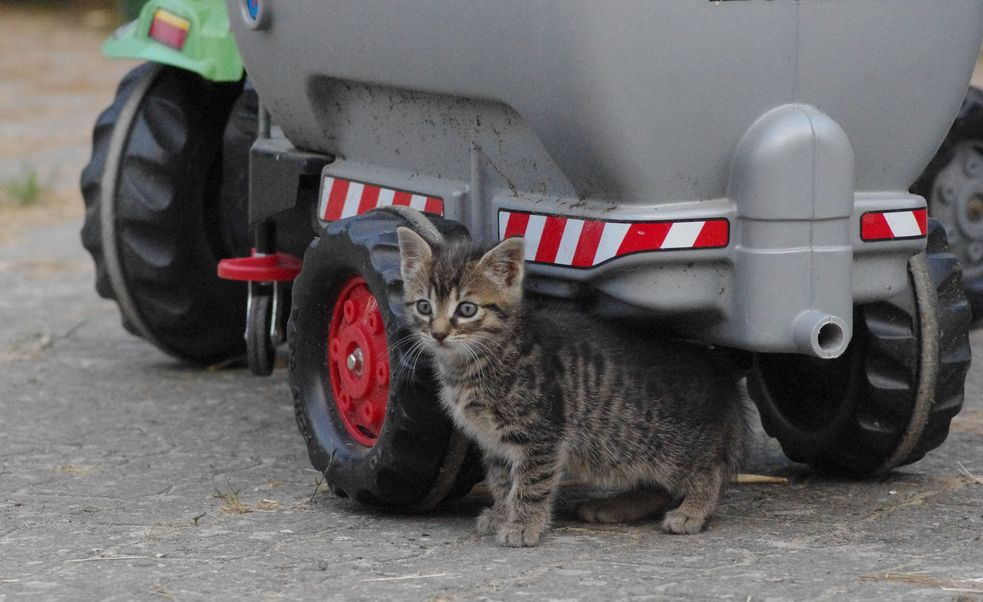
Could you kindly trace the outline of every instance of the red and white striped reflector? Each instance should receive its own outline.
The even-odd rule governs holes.
[[[861,218],[861,240],[866,241],[879,241],[925,237],[927,232],[927,208],[912,210],[900,210],[864,213]]]
[[[148,34],[150,38],[177,50],[181,50],[185,44],[190,27],[190,21],[166,10],[162,9],[157,9],[153,17]]]
[[[322,221],[333,221],[362,214],[377,208],[394,205],[411,207],[423,212],[442,216],[444,212],[444,205],[441,198],[388,188],[325,175],[322,182],[319,205],[319,216]]]
[[[693,221],[622,222],[578,219],[554,215],[544,215],[501,210],[499,214],[499,236],[503,239],[513,236],[523,236],[525,240],[525,260],[533,262],[590,269],[614,258],[642,252],[716,248],[726,247],[729,242],[729,221],[723,218]]]

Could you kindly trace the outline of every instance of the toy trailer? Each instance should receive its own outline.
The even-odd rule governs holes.
[[[250,282],[246,332],[252,368],[269,373],[276,344],[288,330],[290,384],[312,461],[336,492],[364,502],[422,508],[467,491],[480,474],[476,455],[440,412],[429,367],[406,356],[396,227],[415,224],[403,214],[371,210],[401,204],[425,212],[444,234],[490,243],[515,234],[526,237],[529,294],[576,303],[606,318],[644,322],[711,345],[749,352],[749,385],[766,429],[790,457],[822,469],[869,475],[917,460],[944,441],[950,420],[960,410],[969,359],[969,315],[956,259],[947,251],[943,230],[926,218],[926,201],[907,190],[937,149],[961,103],[983,36],[983,0],[743,0],[473,2],[429,1],[225,0],[242,63],[259,97],[259,135],[249,154],[248,222],[253,234],[254,256],[222,263],[221,275]]]

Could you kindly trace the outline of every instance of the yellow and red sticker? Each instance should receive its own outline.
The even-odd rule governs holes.
[[[164,9],[156,9],[149,31],[149,37],[165,45],[180,51],[185,44],[190,27],[190,21]]]

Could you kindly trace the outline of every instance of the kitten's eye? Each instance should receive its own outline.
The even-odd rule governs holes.
[[[467,318],[473,317],[477,312],[478,306],[471,302],[462,302],[457,306],[456,311],[457,314],[462,317]]]
[[[418,300],[416,303],[416,308],[419,313],[423,315],[428,316],[432,313],[432,307],[430,302],[426,300]]]

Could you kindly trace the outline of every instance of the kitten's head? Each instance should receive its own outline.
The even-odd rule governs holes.
[[[462,355],[489,348],[488,344],[507,330],[510,319],[518,313],[522,299],[524,241],[520,238],[508,238],[484,253],[465,242],[443,242],[433,246],[409,228],[401,227],[397,230],[401,255],[401,273],[403,278],[407,320],[425,346],[436,353]]]

